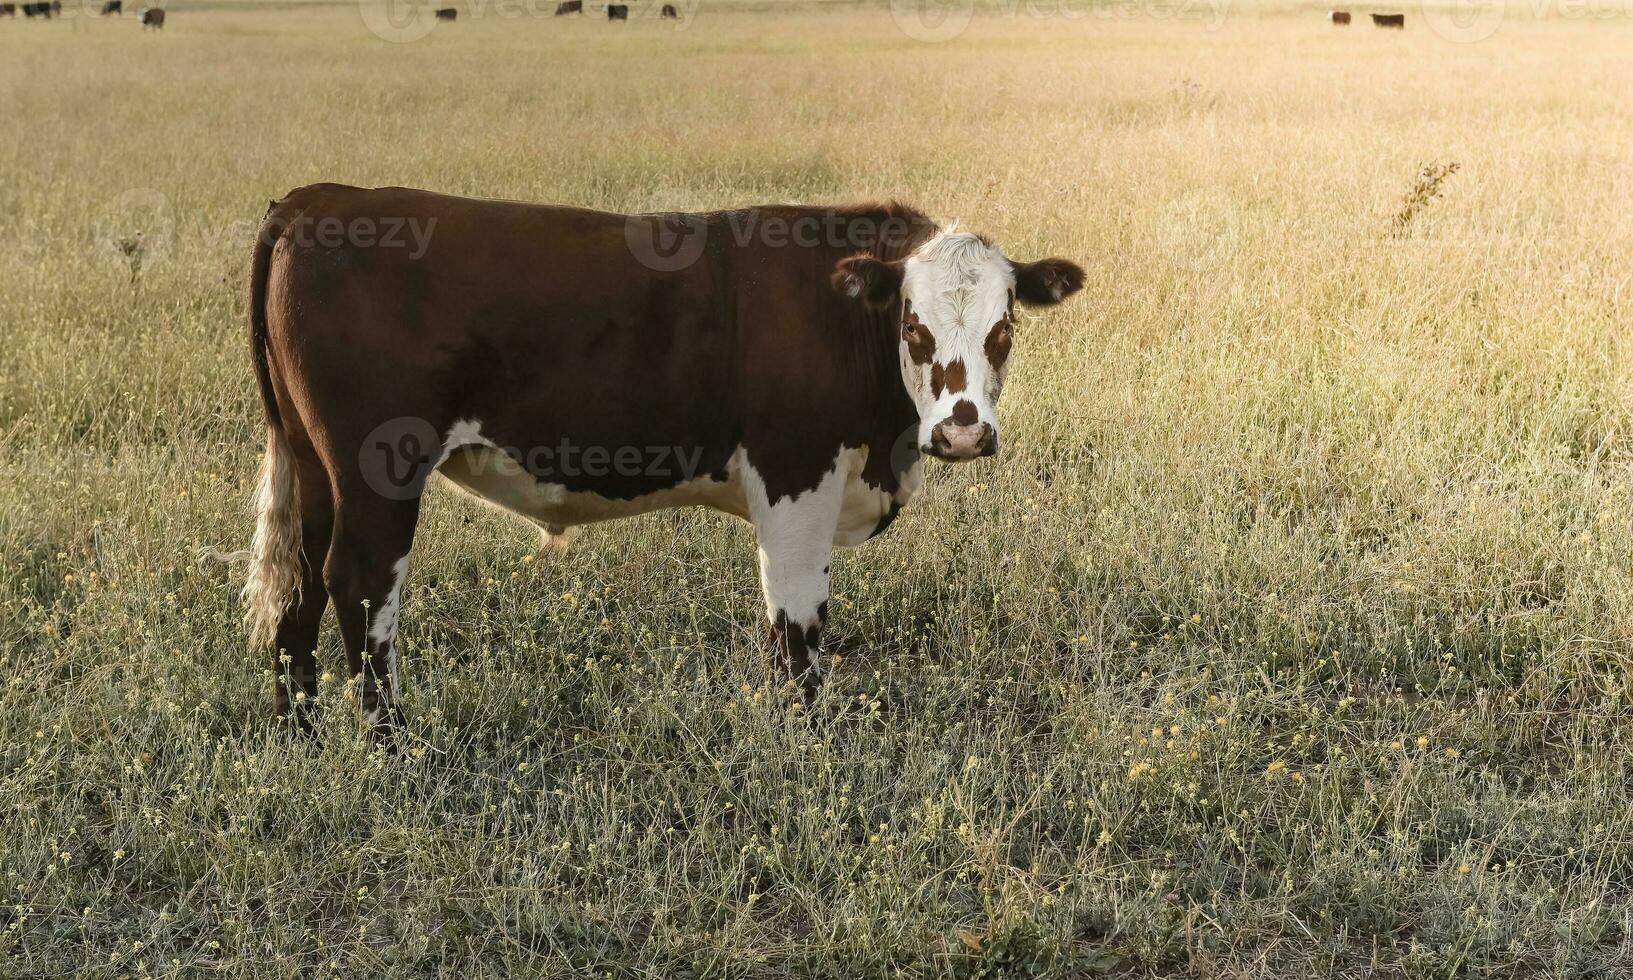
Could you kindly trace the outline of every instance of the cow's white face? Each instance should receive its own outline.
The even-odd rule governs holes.
[[[1015,300],[1032,305],[1053,305],[1081,288],[1085,276],[1079,266],[1059,258],[1024,264],[1011,263],[997,246],[979,235],[949,230],[938,233],[902,262],[887,262],[865,255],[842,260],[833,276],[836,287],[875,306],[896,305],[902,379],[919,412],[918,446],[923,453],[954,462],[995,454],[998,446],[997,403],[1003,387],[1013,338]]]
[[[973,234],[952,232],[938,235],[906,260],[901,290],[900,355],[904,383],[920,412],[918,444],[923,452],[943,459],[960,460],[996,453],[998,442],[996,407],[1003,384],[1011,341],[1015,275],[1000,250]]]

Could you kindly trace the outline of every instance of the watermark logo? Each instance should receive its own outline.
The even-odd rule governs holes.
[[[1157,241],[1163,251],[1171,255],[1196,257],[1232,253],[1239,247],[1243,238],[1242,216],[1240,206],[1225,194],[1198,189],[1166,202],[1157,212],[1153,225]]]
[[[1424,0],[1421,10],[1424,19],[1434,33],[1444,39],[1456,43],[1473,43],[1485,40],[1496,34],[1506,17],[1507,0]]]
[[[632,256],[645,268],[658,272],[677,272],[692,266],[702,255],[707,243],[707,223],[701,215],[671,213],[665,214],[633,215],[626,219],[624,228],[626,244]]]
[[[925,458],[920,444],[919,425],[914,423],[903,430],[892,444],[889,454],[889,459],[892,472],[900,476],[908,475]]]
[[[358,459],[359,470],[366,485],[386,499],[399,501],[413,499],[422,495],[426,483],[440,460],[442,441],[436,429],[425,419],[414,417],[398,417],[387,421],[373,429],[361,442]]]
[[[437,21],[434,8],[425,0],[359,0],[359,11],[364,24],[375,36],[392,43],[406,43],[423,39],[435,29]]]
[[[143,273],[163,265],[170,256],[176,233],[176,220],[169,198],[154,188],[131,188],[120,193],[101,208],[93,222],[92,231],[96,252],[100,258],[126,273],[132,283],[137,282]]]
[[[956,39],[968,29],[972,21],[975,7],[974,0],[891,0],[889,5],[892,18],[903,33],[911,39],[926,43],[942,43]]]

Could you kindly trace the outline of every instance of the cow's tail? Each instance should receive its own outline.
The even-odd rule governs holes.
[[[260,470],[254,507],[257,520],[249,554],[249,569],[243,591],[251,648],[270,646],[274,641],[280,619],[299,593],[302,536],[299,495],[295,463],[274,393],[269,360],[266,307],[267,283],[274,246],[284,229],[274,216],[278,202],[274,202],[258,234],[252,260],[248,310],[251,352],[266,419],[266,447]]]

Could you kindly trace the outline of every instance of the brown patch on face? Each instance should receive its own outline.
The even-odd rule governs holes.
[[[955,404],[950,418],[954,424],[962,426],[975,425],[979,420],[979,414],[975,405],[967,399],[961,399]]]
[[[932,392],[938,399],[944,391],[956,394],[965,390],[967,384],[966,369],[962,359],[955,359],[944,367],[939,363],[933,366],[931,380]]]
[[[922,366],[932,362],[935,348],[935,339],[913,310],[910,301],[904,300],[904,310],[901,328],[902,339],[907,344],[910,357],[914,363]]]
[[[984,344],[985,353],[994,370],[1001,369],[1010,353],[1012,342],[1011,319],[1006,313],[990,330]]]

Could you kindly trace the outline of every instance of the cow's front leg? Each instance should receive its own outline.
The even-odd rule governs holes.
[[[842,502],[845,471],[841,464],[813,489],[772,499],[759,479],[749,480],[750,517],[757,531],[762,585],[775,648],[808,705],[820,690],[819,638],[827,613],[830,559]]]

